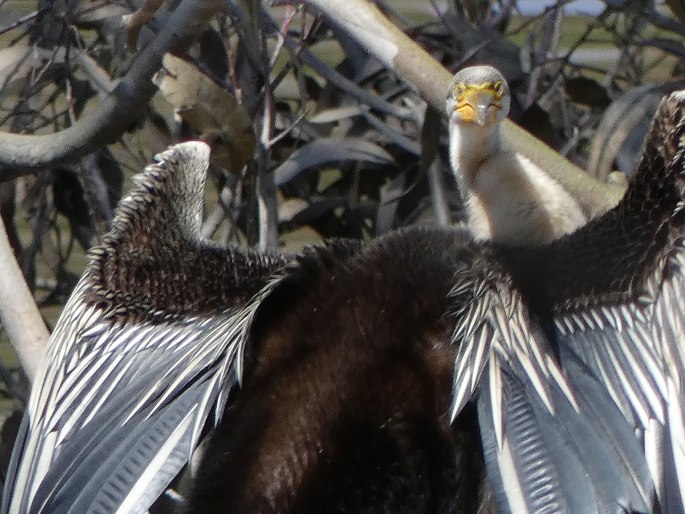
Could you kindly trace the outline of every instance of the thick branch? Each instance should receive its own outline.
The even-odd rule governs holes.
[[[78,159],[101,146],[115,141],[127,129],[157,90],[151,81],[152,75],[160,68],[163,55],[168,51],[178,52],[187,48],[206,27],[209,19],[224,3],[220,0],[183,0],[160,32],[140,54],[130,70],[107,98],[95,109],[81,118],[72,126],[62,131],[47,135],[25,135],[0,133],[0,168],[17,168],[28,172],[53,165],[60,162]],[[0,174],[0,180],[5,180],[4,175]]]
[[[372,4],[366,0],[307,0],[304,2],[323,12],[331,21],[350,34],[370,53],[412,85],[424,99],[440,112],[444,112],[445,97],[452,74],[390,21]],[[514,150],[526,156],[536,163],[578,199],[586,213],[593,215],[603,212],[615,205],[622,196],[625,189],[619,185],[602,183],[591,177],[555,151],[513,123],[506,121],[503,133],[508,145]]]
[[[32,295],[25,282],[22,274],[13,254],[12,248],[7,237],[4,224],[0,216],[0,319],[7,335],[18,356],[21,366],[29,380],[32,383],[48,340],[49,335]]]

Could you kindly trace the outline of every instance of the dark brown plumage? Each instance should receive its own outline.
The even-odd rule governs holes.
[[[140,320],[155,312],[185,316],[189,313],[206,315],[217,314],[235,306],[242,306],[264,286],[269,275],[287,263],[290,258],[286,255],[265,255],[248,248],[221,247],[209,241],[199,240],[196,235],[200,230],[198,214],[202,212],[205,176],[194,171],[195,163],[182,152],[168,152],[162,173],[139,180],[142,187],[132,192],[119,209],[111,229],[91,252],[92,262],[88,271],[90,287],[86,292],[85,301],[90,304],[105,303],[105,312],[115,313],[119,317],[137,314]],[[165,173],[171,168],[178,169],[177,173]]]
[[[461,232],[417,229],[394,234],[361,247],[357,242],[338,241],[310,250],[291,267],[286,277],[259,308],[249,339],[243,387],[210,442],[194,490],[190,512],[310,513],[419,512],[474,512],[479,505],[484,473],[474,409],[470,408],[452,427],[447,416],[455,348],[448,344],[451,324],[446,318],[450,276],[457,261],[474,257],[468,236]]]
[[[580,308],[601,302],[621,303],[627,301],[642,289],[673,251],[685,220],[681,207],[685,182],[682,170],[683,153],[681,135],[685,130],[681,104],[664,100],[649,132],[634,178],[621,202],[611,211],[580,229],[573,235],[541,249],[511,248],[501,252],[519,279],[518,285],[539,308],[563,311],[565,307]]]

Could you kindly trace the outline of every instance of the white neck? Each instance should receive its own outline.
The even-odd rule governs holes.
[[[488,156],[493,155],[501,149],[501,140],[499,123],[495,123],[485,126],[480,126],[473,124],[465,127],[450,120],[449,133],[450,148],[449,149],[451,167],[463,195],[467,192],[463,189],[469,189],[473,182],[478,169]]]
[[[586,223],[586,219],[576,201],[554,180],[535,164],[523,156],[505,149],[499,129],[499,122],[485,126],[456,124],[450,121],[450,162],[464,200],[469,227],[477,239],[522,244],[534,244],[547,243],[575,230]]]

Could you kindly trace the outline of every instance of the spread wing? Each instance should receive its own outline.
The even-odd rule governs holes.
[[[170,148],[137,179],[137,188],[120,204],[111,230],[92,254],[92,260],[64,310],[51,337],[48,350],[36,381],[15,448],[3,500],[3,512],[28,513],[144,512],[190,458],[208,418],[221,416],[228,392],[239,378],[245,329],[262,295],[269,291],[269,276],[285,264],[285,258],[261,256],[236,248],[222,249],[198,238],[209,149],[200,143],[188,143]]]
[[[635,177],[622,201],[616,208],[571,236],[549,247],[534,251],[505,250],[518,278],[519,285],[536,304],[539,311],[550,313],[554,326],[554,333],[560,347],[571,350],[569,359],[579,357],[600,380],[637,435],[642,447],[657,491],[661,512],[683,512],[685,505],[685,423],[684,417],[685,325],[683,314],[685,291],[684,267],[685,263],[683,198],[685,93],[678,92],[662,102],[645,145]]]
[[[140,512],[146,510],[188,460],[198,440],[199,435],[223,385],[235,383],[235,366],[240,347],[243,321],[228,313],[212,318],[197,317],[186,322],[140,323],[120,326],[116,323],[97,321],[104,313],[96,307],[72,303],[54,334],[50,354],[37,383],[28,411],[24,439],[16,448],[21,462],[14,478],[13,512]]]
[[[489,481],[499,512],[586,512],[649,511],[652,487],[647,468],[631,429],[602,387],[578,360],[568,359],[575,367],[569,377],[559,367],[549,339],[538,319],[534,317],[504,267],[487,252],[456,272],[451,296],[455,307],[450,315],[456,324],[452,343],[459,346],[455,363],[452,416],[456,416],[469,398],[476,395],[481,435]]]
[[[602,381],[627,420],[635,427],[637,436],[641,441],[658,493],[663,512],[683,512],[685,496],[685,429],[683,384],[685,327],[682,315],[683,301],[682,256],[674,256],[667,266],[671,268],[656,289],[647,286],[638,298],[618,304],[611,302],[593,302],[581,309],[570,309],[557,313],[555,321],[561,343],[573,349]]]

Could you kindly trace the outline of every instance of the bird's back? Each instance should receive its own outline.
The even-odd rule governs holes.
[[[210,442],[191,502],[191,512],[309,513],[442,513],[475,512],[479,506],[484,472],[474,408],[469,408],[452,427],[446,415],[449,404],[454,350],[449,344],[450,323],[444,318],[453,266],[464,236],[461,232],[420,230],[404,231],[361,247],[356,243],[335,243],[305,256],[263,304],[255,319],[246,360],[243,388]]]

